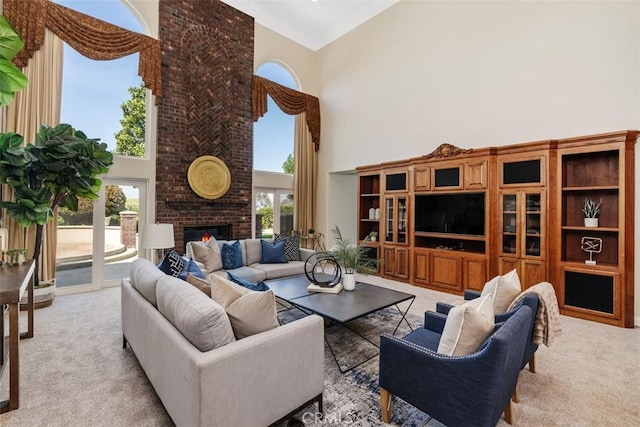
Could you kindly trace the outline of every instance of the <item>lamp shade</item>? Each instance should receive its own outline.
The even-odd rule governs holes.
[[[173,224],[161,224],[157,223],[155,224],[145,224],[142,231],[141,244],[141,248],[156,249],[163,249],[175,247]]]

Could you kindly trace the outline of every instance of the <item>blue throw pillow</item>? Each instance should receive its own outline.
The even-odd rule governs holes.
[[[159,269],[166,274],[177,278],[179,274],[183,269],[186,263],[185,259],[173,249],[166,253],[166,254],[161,262],[158,266]]]
[[[182,270],[178,275],[179,279],[186,280],[187,274],[191,274],[196,277],[206,279],[206,277],[197,264],[191,257],[185,264]]]
[[[245,287],[253,291],[266,291],[270,288],[262,281],[257,284],[233,275],[231,273],[227,273],[228,279],[237,284]]]
[[[262,258],[261,263],[265,264],[274,263],[286,263],[288,262],[286,258],[284,248],[286,242],[282,241],[277,243],[271,243],[261,239],[262,254]]]
[[[237,241],[230,245],[225,243],[221,249],[221,254],[223,266],[223,269],[227,270],[232,269],[239,268],[243,266],[242,252],[240,241]]]

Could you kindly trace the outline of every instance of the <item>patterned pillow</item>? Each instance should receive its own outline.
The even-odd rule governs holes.
[[[274,239],[276,243],[281,241],[285,242],[284,250],[287,261],[300,261],[300,237],[298,234],[288,237],[276,233]]]
[[[191,257],[185,264],[178,276],[181,280],[186,280],[188,274],[192,274],[192,275],[202,279],[206,279],[204,274],[194,260]]]
[[[174,277],[178,277],[179,273],[185,268],[186,261],[183,257],[174,250],[170,250],[165,256],[161,262],[157,267],[166,274]]]
[[[237,241],[230,245],[225,243],[224,243],[222,247],[221,254],[223,266],[223,269],[227,270],[232,269],[239,268],[243,266],[242,250],[240,242]]]

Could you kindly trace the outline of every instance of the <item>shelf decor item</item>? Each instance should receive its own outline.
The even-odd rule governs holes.
[[[369,235],[372,242],[376,242],[377,241],[377,237],[378,233],[376,231],[372,231]]]
[[[602,203],[602,199],[596,204],[591,198],[585,198],[584,206],[582,210],[584,217],[584,223],[585,227],[598,227],[598,216],[600,212],[600,207]]]
[[[9,265],[21,265],[26,261],[27,249],[10,249],[5,252],[5,258],[6,256],[5,262]]]
[[[590,237],[586,236],[581,238],[581,250],[589,253],[589,260],[585,260],[585,264],[590,265],[596,265],[596,261],[592,258],[594,253],[600,253],[602,250],[602,239],[595,237]]]

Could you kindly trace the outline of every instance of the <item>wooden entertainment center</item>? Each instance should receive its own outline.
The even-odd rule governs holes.
[[[634,154],[638,130],[477,149],[463,149],[444,143],[430,154],[405,160],[358,167],[358,239],[361,240],[374,231],[379,239],[369,244],[373,253],[382,260],[379,275],[437,290],[460,294],[466,289],[480,290],[490,278],[516,268],[524,288],[544,280],[553,284],[563,314],[624,327],[634,327]],[[598,227],[585,226],[582,210],[586,197],[601,203]]]

